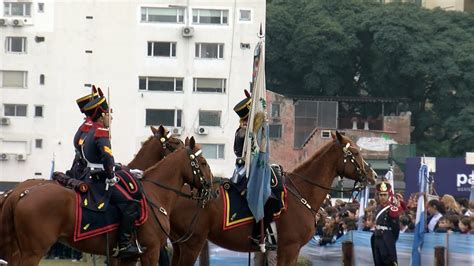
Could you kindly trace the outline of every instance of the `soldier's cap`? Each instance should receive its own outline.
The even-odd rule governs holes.
[[[242,100],[236,105],[235,105],[233,109],[237,114],[239,116],[241,120],[243,120],[247,118],[250,112],[252,99],[251,100],[250,93],[246,90],[244,90],[246,97],[246,98]]]
[[[94,121],[100,117],[104,113],[108,113],[109,111],[109,107],[105,97],[101,96],[97,97],[99,98],[93,98],[89,103],[84,106],[84,113],[88,116]]]
[[[376,191],[379,193],[389,193],[390,189],[391,189],[391,185],[388,183],[383,181],[379,183],[376,186]]]
[[[95,86],[93,84],[92,89],[92,93],[86,95],[77,99],[76,102],[81,112],[84,113],[84,106],[88,104],[93,98],[97,98],[99,95]]]

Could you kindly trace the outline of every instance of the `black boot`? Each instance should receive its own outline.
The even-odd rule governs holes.
[[[122,259],[125,258],[134,257],[140,254],[141,252],[136,243],[132,239],[133,232],[135,231],[134,224],[135,219],[139,216],[139,212],[136,203],[135,205],[133,201],[130,205],[129,203],[122,213],[122,217],[121,222],[119,229],[119,248],[117,257]]]

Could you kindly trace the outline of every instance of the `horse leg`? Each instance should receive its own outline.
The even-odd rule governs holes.
[[[178,261],[179,259],[178,265],[186,266],[193,265],[194,265],[199,254],[203,246],[206,241],[204,241],[200,243],[196,243],[192,244],[188,242],[180,244],[179,247],[179,256]]]
[[[180,254],[180,249],[179,244],[175,244],[171,245],[173,246],[173,252],[171,265],[173,266],[177,266],[179,262],[179,258],[181,257]]]
[[[160,254],[160,246],[156,245],[158,246],[152,247],[147,247],[147,250],[146,248],[145,253],[140,256],[141,266],[154,266],[158,265],[159,258]]]
[[[295,266],[297,265],[297,261],[300,248],[299,244],[293,244],[289,245],[286,245],[278,246],[277,255],[277,266],[291,266],[291,265]]]
[[[39,263],[43,255],[43,253],[34,251],[26,251],[21,253],[20,261],[19,266],[30,266],[39,265]]]

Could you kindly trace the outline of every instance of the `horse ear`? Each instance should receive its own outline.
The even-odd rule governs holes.
[[[150,128],[152,132],[153,135],[156,135],[158,131],[155,127],[151,126],[150,127]]]
[[[167,135],[166,134],[166,131],[164,127],[160,124],[159,128],[158,129],[159,133],[163,136]]]
[[[343,139],[342,135],[337,131],[336,130],[336,135],[337,139],[341,144],[343,140]]]
[[[189,139],[189,146],[191,149],[192,150],[195,148],[196,144],[194,137],[191,137],[190,141]]]
[[[185,142],[185,146],[189,146],[189,141],[190,143],[189,137],[186,137]]]

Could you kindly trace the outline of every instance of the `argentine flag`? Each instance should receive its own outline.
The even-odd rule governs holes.
[[[421,257],[420,253],[423,243],[424,236],[425,230],[425,219],[426,221],[425,213],[425,209],[424,194],[427,190],[427,183],[429,172],[428,166],[425,163],[423,158],[419,171],[419,178],[420,194],[418,198],[416,218],[414,235],[414,239],[412,251],[411,266],[421,266]]]

